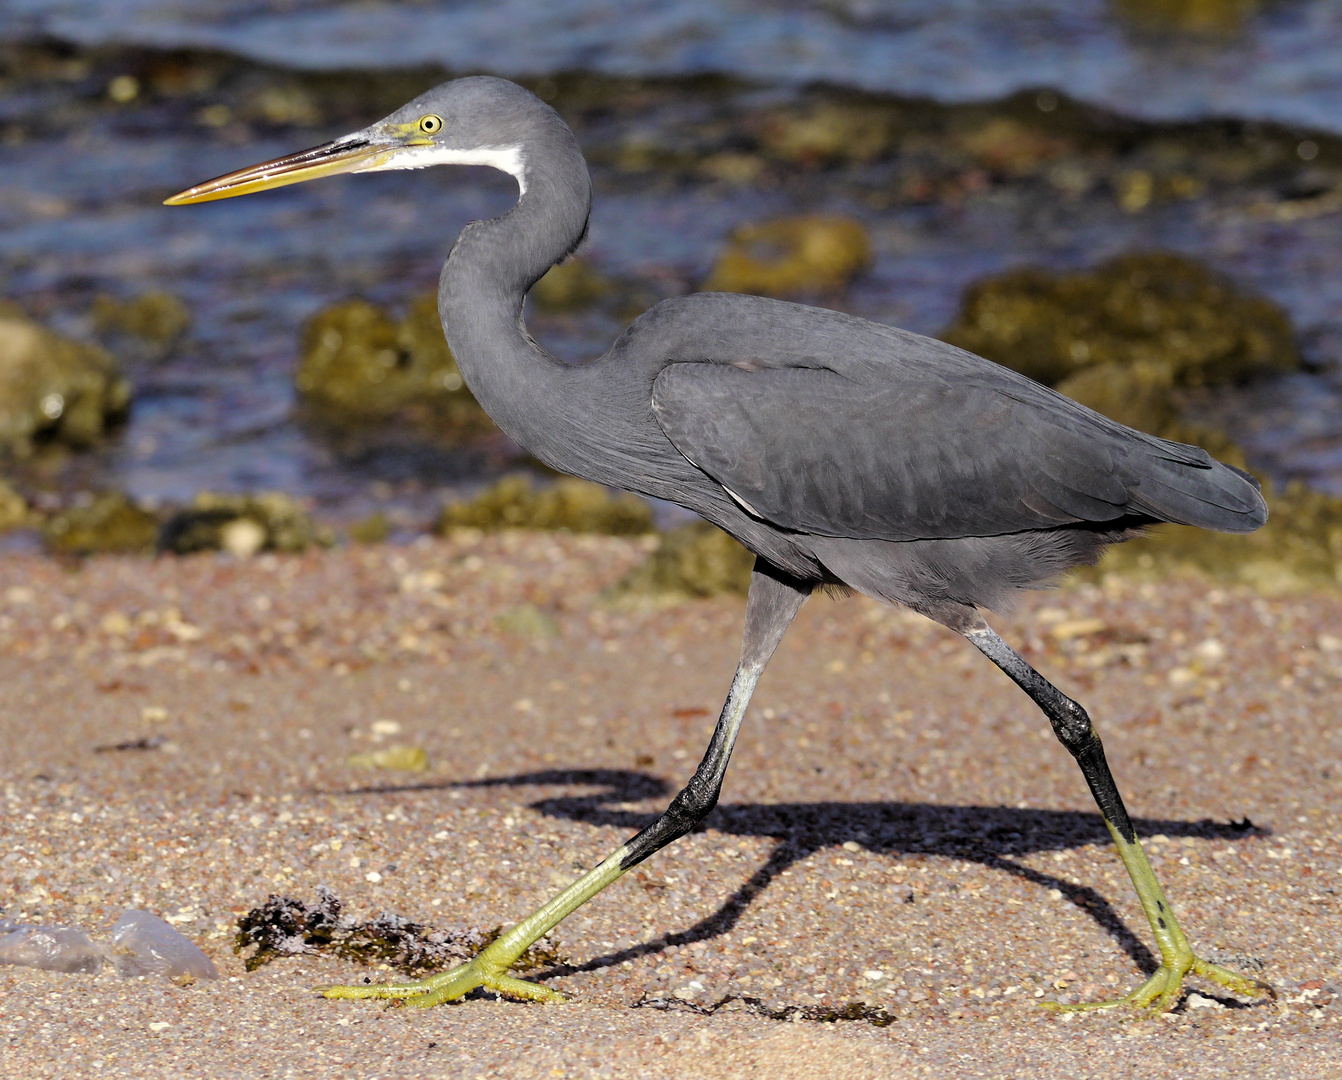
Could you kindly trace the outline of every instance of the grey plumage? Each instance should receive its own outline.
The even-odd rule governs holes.
[[[719,525],[774,566],[801,580],[845,584],[957,626],[977,607],[997,608],[1016,590],[1044,584],[1072,566],[1094,561],[1105,544],[1131,537],[1145,525],[1169,521],[1228,531],[1250,531],[1266,520],[1266,507],[1253,479],[1196,449],[1130,430],[1007,369],[941,342],[836,312],[750,296],[702,294],[665,301],[636,320],[604,356],[577,368],[550,359],[526,334],[520,319],[526,289],[583,238],[590,208],[589,176],[573,136],[548,106],[508,83],[480,78],[449,84],[406,108],[490,119],[488,139],[522,146],[524,194],[510,214],[466,228],[443,269],[439,303],[446,333],[468,384],[487,411],[516,441],[561,471],[679,503]],[[462,140],[482,139],[466,119]]]
[[[1001,604],[1016,590],[1037,586],[1157,521],[1247,532],[1266,520],[1266,508],[1254,479],[1191,448],[1127,429],[1000,366],[936,341],[834,312],[747,296],[703,294],[660,303],[633,323],[604,356],[569,368],[544,352],[527,334],[522,315],[527,290],[585,236],[591,203],[590,179],[576,140],[554,111],[514,83],[481,77],[444,84],[371,127],[333,143],[209,181],[168,200],[178,204],[227,197],[336,172],[453,163],[494,165],[518,177],[520,198],[509,214],[465,227],[442,270],[438,301],[447,338],[469,387],[505,433],[557,470],[682,504],[733,534],[758,556],[747,600],[741,659],[709,747],[689,783],[654,822],[462,966],[418,983],[327,988],[327,997],[398,997],[423,1006],[456,999],[481,985],[515,996],[555,1000],[556,992],[506,974],[528,946],[619,876],[701,822],[714,807],[753,689],[789,624],[817,585],[840,583],[920,611],[961,633],[1031,697],[1080,766],[1135,884],[1161,953],[1161,968],[1123,1001],[1172,1007],[1190,971],[1246,995],[1271,989],[1195,956],[1143,853],[1086,710],[1053,687],[986,625],[976,609]]]

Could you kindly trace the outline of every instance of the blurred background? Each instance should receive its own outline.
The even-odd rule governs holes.
[[[596,195],[590,235],[578,258],[544,278],[528,302],[531,330],[552,353],[573,362],[600,354],[637,313],[663,298],[709,287],[801,299],[942,337],[1015,367],[1132,425],[1199,444],[1251,468],[1272,487],[1276,519],[1253,565],[1233,572],[1268,587],[1342,578],[1342,0],[365,0],[8,0],[0,5],[0,478],[0,545],[13,550],[292,550],[314,542],[398,540],[450,525],[574,515],[569,527],[647,528],[628,504],[590,506],[576,489],[545,503],[546,478],[477,411],[441,338],[431,297],[442,260],[465,222],[507,210],[516,184],[491,170],[457,168],[338,178],[188,209],[162,208],[162,198],[192,183],[361,128],[447,77],[482,72],[518,79],[556,107],[575,131],[592,166]],[[488,485],[530,468],[538,484]],[[1217,568],[1223,550],[1178,555]],[[658,525],[675,524],[674,511],[652,507]]]

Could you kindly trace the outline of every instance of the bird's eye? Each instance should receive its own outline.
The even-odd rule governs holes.
[[[419,128],[423,133],[431,135],[435,134],[441,130],[444,122],[438,115],[429,114],[422,117],[419,122]]]

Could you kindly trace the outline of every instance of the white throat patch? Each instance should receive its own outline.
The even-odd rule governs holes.
[[[415,169],[448,164],[488,166],[511,174],[519,184],[519,198],[526,190],[525,165],[521,146],[458,149],[432,145],[408,147],[398,150],[386,161],[357,171],[387,171],[401,169]]]

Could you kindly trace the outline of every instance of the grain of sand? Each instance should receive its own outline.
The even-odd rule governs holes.
[[[965,643],[923,620],[858,599],[810,602],[761,683],[718,808],[704,827],[641,867],[559,927],[551,941],[569,961],[542,976],[572,999],[561,1007],[477,999],[426,1011],[317,999],[314,984],[388,975],[317,955],[285,959],[249,974],[231,948],[236,918],[274,892],[310,899],[324,882],[361,918],[387,909],[439,927],[488,929],[516,918],[647,821],[694,768],[733,670],[743,605],[734,598],[619,611],[599,593],[643,556],[636,541],[517,534],[253,559],[93,559],[77,567],[17,554],[0,561],[0,777],[4,802],[0,902],[8,917],[78,925],[97,937],[128,906],[158,911],[203,945],[225,977],[198,986],[0,968],[0,1076],[457,1077],[1337,1077],[1342,1056],[1342,821],[1342,601],[1335,595],[1270,600],[1189,580],[1073,587],[1029,597],[998,628],[1092,711],[1154,862],[1197,947],[1276,983],[1278,1003],[1240,1003],[1205,986],[1170,1016],[1047,1013],[1038,1001],[1092,999],[1133,985],[1150,962],[1148,931],[1078,772],[1027,700]],[[732,995],[811,1011],[860,1001],[895,1016],[893,1024],[773,1020],[737,1000],[706,1016],[694,1010]],[[396,741],[428,750],[429,773],[354,769],[346,759]]]

